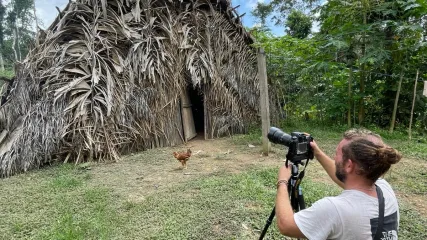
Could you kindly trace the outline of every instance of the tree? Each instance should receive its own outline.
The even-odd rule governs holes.
[[[12,33],[13,42],[12,47],[14,51],[15,61],[19,61],[22,60],[22,55],[24,55],[22,50],[23,38],[22,34],[30,34],[35,35],[31,30],[32,26],[32,22],[34,19],[33,12],[32,14],[34,4],[33,0],[12,0],[10,4],[10,8],[7,17],[8,25]]]
[[[0,0],[0,67],[1,71],[3,71],[5,70],[3,54],[4,44],[4,37],[5,19],[5,13],[6,9],[3,3],[3,0]]]
[[[340,62],[346,62],[349,67],[356,69],[356,73],[354,77],[359,79],[355,99],[358,103],[357,115],[359,124],[364,124],[367,110],[376,111],[378,122],[384,126],[393,121],[393,108],[397,108],[399,82],[401,78],[397,78],[406,72],[400,67],[406,65],[407,60],[412,54],[411,46],[421,39],[415,32],[422,30],[411,11],[422,7],[414,1],[393,1],[379,2],[366,0],[362,1],[341,1],[329,0],[321,9],[320,21],[321,29],[320,35],[324,36],[326,46],[335,48],[336,52],[329,57]],[[371,111],[369,118],[375,119]],[[378,97],[373,97],[374,93]],[[400,112],[395,110],[395,114]]]
[[[286,33],[293,37],[303,39],[307,37],[310,34],[312,25],[312,21],[310,17],[306,15],[302,12],[297,10],[292,10],[287,19],[285,24],[286,28]]]
[[[0,60],[3,59],[4,67],[11,70],[13,62],[19,61],[26,56],[31,46],[33,45],[35,36],[33,23],[34,19],[34,0],[11,0],[6,5],[4,0],[0,2],[0,13],[0,47],[1,51]]]
[[[320,32],[313,35],[309,42],[313,47],[308,54],[301,50],[308,42],[289,37],[294,33],[288,30],[288,37],[263,39],[267,44],[264,48],[270,56],[268,63],[269,77],[273,82],[274,88],[286,103],[286,111],[297,116],[308,109],[316,109],[326,121],[330,121],[346,123],[350,126],[354,124],[375,124],[381,127],[389,127],[393,124],[410,125],[410,111],[413,101],[415,71],[419,68],[421,73],[427,72],[421,60],[411,60],[416,54],[418,59],[426,59],[427,53],[424,49],[427,44],[427,2],[420,0],[397,1],[349,0],[329,0],[318,8],[320,15],[316,20],[320,23]],[[290,22],[292,10],[289,4],[306,4],[301,12],[314,14],[307,1],[271,1],[262,8],[265,18],[282,16],[281,22]],[[417,97],[414,107],[414,119],[419,119],[415,126],[423,126],[421,117],[427,115],[425,108],[427,100]],[[314,15],[308,15],[309,18],[315,19]],[[303,100],[298,100],[302,96]]]
[[[272,6],[270,4],[266,4],[258,1],[257,6],[252,12],[252,16],[253,14],[256,18],[260,19],[261,22],[260,22],[262,26],[265,26],[267,17],[270,15],[273,10]]]
[[[33,0],[33,10],[34,16],[35,26],[36,32],[39,26],[38,20],[37,18],[36,9],[35,0]]]
[[[389,132],[393,132],[395,127],[396,120],[399,114],[398,108],[401,92],[406,88],[401,84],[405,84],[407,89],[409,90],[411,85],[408,81],[404,82],[404,75],[414,74],[415,70],[413,66],[419,65],[418,63],[410,60],[420,52],[420,41],[423,37],[422,34],[424,30],[421,24],[422,20],[418,17],[423,16],[423,14],[419,15],[419,11],[424,11],[424,14],[427,14],[427,9],[424,2],[424,8],[414,0],[410,1],[393,3],[389,8],[394,11],[394,15],[390,17],[393,21],[393,26],[388,27],[394,41],[389,45],[392,49],[392,63],[390,63],[390,67],[395,71],[401,72],[396,91],[393,87],[395,94],[392,116],[391,116]],[[402,113],[405,111],[400,111],[401,118],[407,118],[408,113]],[[404,97],[409,100],[410,91],[408,91]],[[410,109],[410,104],[408,104],[406,108]],[[401,64],[396,65],[395,62],[400,62]],[[394,86],[397,84],[392,84],[390,85]]]
[[[320,0],[271,0],[270,2],[266,3],[258,1],[256,6],[252,13],[255,17],[259,18],[262,24],[265,25],[267,19],[270,15],[275,25],[283,25],[292,12],[296,10],[303,13],[308,13],[313,10],[320,5],[324,1]]]

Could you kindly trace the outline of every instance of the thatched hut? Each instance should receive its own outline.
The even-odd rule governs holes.
[[[94,160],[117,160],[121,154],[152,148],[179,144],[189,140],[199,133],[209,138],[245,132],[248,123],[257,117],[259,93],[255,52],[250,46],[252,40],[242,26],[239,18],[228,0],[79,0],[70,2],[48,29],[40,32],[34,48],[20,65],[14,84],[8,91],[6,101],[0,108],[0,176],[4,177],[54,162],[78,162]]]

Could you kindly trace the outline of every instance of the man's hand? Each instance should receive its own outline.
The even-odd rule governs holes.
[[[337,179],[336,175],[335,174],[336,170],[335,161],[326,155],[319,147],[315,141],[311,141],[310,144],[313,150],[314,155],[319,162],[326,171],[332,180],[338,185],[342,188],[344,189],[344,183]]]
[[[288,167],[285,166],[287,165],[283,165],[279,170],[278,178],[278,182],[280,180],[289,180],[291,176],[292,163],[288,163]]]
[[[321,151],[319,147],[315,141],[313,140],[314,141],[310,142],[310,145],[313,150],[314,156],[316,156],[317,159],[317,157]]]

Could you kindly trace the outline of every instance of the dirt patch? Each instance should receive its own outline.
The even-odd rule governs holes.
[[[426,202],[427,196],[423,195],[415,195],[411,194],[411,195],[398,192],[396,192],[398,199],[403,200],[406,202],[410,203],[411,207],[412,208],[416,209],[419,214],[423,216],[427,216],[427,211]]]
[[[143,201],[146,196],[153,193],[170,187],[178,183],[205,176],[213,175],[224,172],[234,173],[238,173],[253,167],[276,166],[280,166],[281,162],[280,158],[275,154],[270,154],[270,156],[262,156],[259,147],[250,147],[246,145],[236,145],[230,144],[230,139],[219,139],[215,140],[193,140],[182,146],[154,149],[123,157],[121,161],[113,164],[98,164],[91,167],[91,175],[93,180],[90,184],[112,188],[116,194],[122,195],[131,202],[136,202]],[[171,155],[175,151],[184,151],[188,148],[192,149],[193,154],[187,164],[187,169],[182,169],[181,164]]]
[[[275,149],[267,156],[263,156],[260,151],[260,146],[236,145],[229,139],[203,140],[197,139],[180,146],[154,149],[123,157],[121,161],[113,164],[98,164],[91,166],[91,175],[93,180],[88,183],[97,186],[103,186],[113,189],[114,193],[124,197],[128,202],[136,203],[144,201],[147,196],[156,192],[165,190],[179,183],[205,176],[215,175],[221,173],[239,173],[251,168],[278,167],[282,165],[286,152],[282,149]],[[311,180],[329,184],[334,184],[316,160],[311,160],[305,176]],[[397,192],[398,197],[408,202],[423,215],[427,216],[427,208],[424,203],[427,199],[426,194],[410,194]],[[427,168],[427,162],[403,159],[399,167],[404,171],[411,171],[411,169],[423,169],[424,173]],[[184,151],[188,148],[192,149],[193,155],[187,163],[187,169],[182,169],[181,164],[171,155],[175,151]],[[405,177],[393,170],[385,178],[393,183],[405,182]]]
[[[387,179],[392,183],[398,184],[402,187],[401,191],[396,191],[397,199],[403,200],[411,205],[411,207],[417,210],[417,212],[424,216],[427,216],[427,205],[425,204],[427,200],[427,162],[413,159],[404,158],[399,162],[395,168],[390,170],[385,177]],[[414,194],[408,193],[408,189],[416,189],[418,193]]]

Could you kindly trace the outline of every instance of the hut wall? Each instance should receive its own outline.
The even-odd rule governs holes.
[[[6,133],[0,139],[0,177],[8,176],[54,162],[79,162],[93,160],[118,160],[121,154],[134,151],[179,144],[184,141],[180,103],[181,91],[189,86],[203,90],[206,113],[206,135],[210,138],[242,132],[250,120],[257,117],[259,93],[257,77],[256,56],[250,46],[251,42],[227,1],[221,0],[221,8],[212,0],[164,1],[151,0],[131,1],[117,1],[77,0],[70,3],[49,28],[38,35],[37,44],[23,62],[16,79],[16,87],[9,92],[8,100],[0,109],[0,133]],[[16,131],[15,126],[20,126],[23,130]]]

